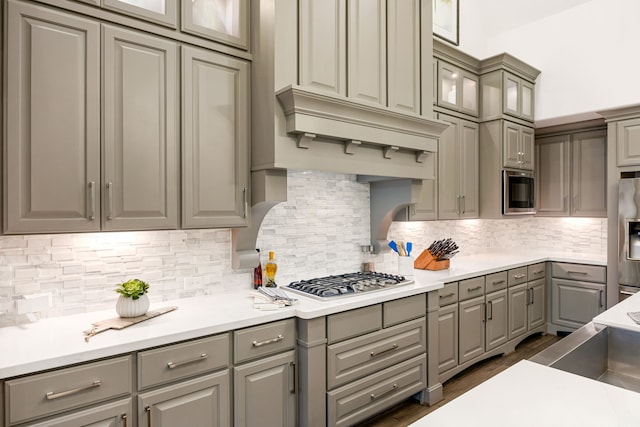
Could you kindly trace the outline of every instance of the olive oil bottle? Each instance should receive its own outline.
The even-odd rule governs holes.
[[[269,258],[265,266],[265,272],[267,279],[266,287],[278,287],[275,281],[275,277],[277,270],[277,265],[274,256],[274,251],[269,251]]]

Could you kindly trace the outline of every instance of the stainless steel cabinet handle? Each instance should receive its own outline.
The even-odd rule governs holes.
[[[459,194],[457,197],[457,207],[458,215],[460,215],[461,211],[461,197]]]
[[[539,275],[544,274],[544,270],[540,270],[538,271],[534,271],[532,272],[534,276],[535,275]]]
[[[505,282],[505,280],[501,280],[497,281],[494,281],[493,280],[492,285],[496,286],[494,285],[498,285],[501,284]]]
[[[290,388],[290,392],[291,394],[295,394],[296,392],[296,385],[297,380],[296,371],[296,366],[295,362],[290,362],[290,367],[292,371],[292,385]]]
[[[534,301],[534,295],[533,288],[529,288],[528,291],[529,296],[529,300],[528,305],[533,305]]]
[[[79,393],[101,386],[101,380],[95,380],[90,385],[69,390],[60,392],[47,392],[45,395],[47,400],[52,400],[63,397]]]
[[[95,210],[96,206],[95,201],[95,183],[96,182],[93,181],[89,182],[90,200],[90,208],[89,219],[93,221],[95,218]]]
[[[487,303],[482,303],[483,309],[483,313],[482,322],[485,323],[487,322],[487,311],[488,313],[487,307]]]
[[[487,304],[487,312],[488,310],[487,320],[492,320],[493,312],[492,305],[493,307],[493,302],[491,301],[490,300]]]
[[[599,306],[602,308],[604,306],[603,301],[603,290],[600,290],[599,293]]]
[[[243,218],[245,218],[247,217],[248,209],[248,200],[247,189],[245,186],[243,189],[243,210],[244,208],[243,214]]]
[[[127,416],[126,414],[122,414],[121,417],[123,423],[123,427],[127,427]]]
[[[577,212],[577,197],[575,194],[573,197],[573,211],[574,213]]]
[[[259,342],[254,340],[251,344],[255,347],[258,347],[269,344],[278,342],[284,339],[284,335],[280,334],[275,338]]]
[[[396,344],[393,344],[391,347],[384,350],[377,352],[373,352],[375,351],[370,352],[370,356],[372,357],[376,357],[394,350],[398,349],[400,347]]]
[[[179,362],[173,363],[175,362],[167,362],[167,366],[169,369],[173,369],[177,367],[205,360],[209,357],[206,353],[202,353],[201,355],[195,358]]]
[[[395,383],[394,382],[391,389],[383,392],[377,395],[373,393],[371,393],[370,398],[371,396],[371,400],[375,400],[375,399],[387,394],[390,393],[394,392],[398,387],[399,386]]]
[[[466,210],[466,197],[464,194],[462,197],[462,214],[465,214]]]
[[[144,409],[147,415],[147,427],[151,427],[151,408],[150,406],[146,406]]]
[[[107,194],[107,209],[108,207],[107,218],[108,220],[112,220],[113,210],[113,185],[110,181],[106,184]]]
[[[516,279],[521,279],[526,277],[526,274],[515,274],[513,277]]]
[[[467,291],[470,292],[478,290],[482,288],[482,286],[480,285],[477,286],[472,288],[467,288]]]
[[[439,295],[440,300],[441,299],[448,298],[455,295],[455,294],[456,293],[452,292],[444,295]]]

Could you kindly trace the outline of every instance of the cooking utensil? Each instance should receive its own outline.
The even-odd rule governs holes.
[[[411,255],[412,247],[412,242],[407,242],[406,246],[407,256],[409,256]]]
[[[389,240],[388,246],[397,253],[399,254],[398,246],[397,245],[395,241],[391,240],[390,242]]]

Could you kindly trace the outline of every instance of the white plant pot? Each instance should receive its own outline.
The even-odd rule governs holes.
[[[135,300],[131,298],[120,295],[116,303],[116,311],[119,316],[124,318],[131,317],[137,317],[143,315],[148,311],[150,303],[146,293],[139,298]]]

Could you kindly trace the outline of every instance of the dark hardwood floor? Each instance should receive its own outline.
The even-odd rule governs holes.
[[[409,399],[402,402],[395,407],[359,425],[363,427],[400,427],[407,426],[495,375],[523,359],[527,359],[556,342],[561,338],[555,335],[545,335],[537,334],[528,338],[518,345],[515,352],[505,355],[499,355],[476,364],[457,375],[444,383],[444,399],[431,407],[420,405],[415,399]]]

